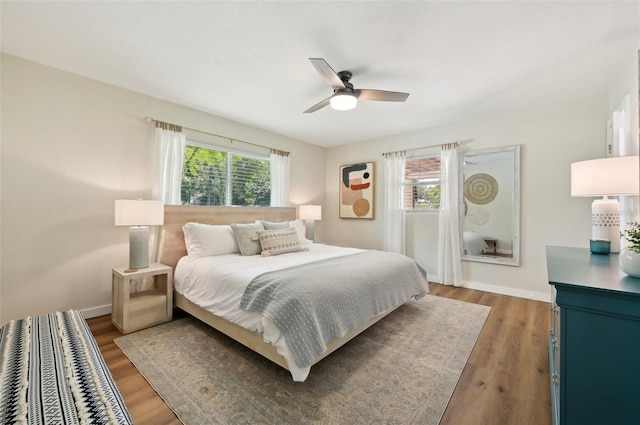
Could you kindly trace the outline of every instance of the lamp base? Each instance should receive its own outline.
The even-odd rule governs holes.
[[[305,224],[305,238],[309,240],[314,241],[314,233],[315,221],[313,220],[304,220]]]
[[[130,243],[129,266],[130,269],[136,269],[147,268],[149,265],[149,226],[132,226],[130,229]]]
[[[610,253],[620,253],[620,247],[621,238],[620,229],[620,217],[619,204],[617,200],[605,197],[604,199],[598,199],[593,201],[592,206],[592,240],[606,240],[610,241]]]

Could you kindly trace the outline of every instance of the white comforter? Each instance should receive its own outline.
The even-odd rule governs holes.
[[[264,257],[258,255],[248,256],[233,254],[199,258],[183,257],[179,262],[175,270],[174,281],[174,289],[195,304],[231,322],[239,325],[249,330],[261,332],[265,341],[274,345],[278,353],[285,358],[294,381],[304,381],[309,373],[311,367],[299,368],[294,362],[285,340],[278,329],[270,320],[259,313],[240,309],[239,304],[245,289],[252,279],[263,273],[319,260],[361,252],[361,249],[340,247],[317,244],[307,244],[308,251]]]

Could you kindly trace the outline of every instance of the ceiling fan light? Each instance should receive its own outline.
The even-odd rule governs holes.
[[[331,97],[330,102],[332,109],[341,111],[350,110],[355,108],[357,103],[357,98],[353,94],[349,93],[341,93],[335,95]]]

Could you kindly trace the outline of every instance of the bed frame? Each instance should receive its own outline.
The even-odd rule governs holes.
[[[296,209],[288,207],[222,207],[200,206],[172,206],[166,205],[164,218],[162,263],[175,268],[179,259],[187,254],[182,227],[186,222],[195,222],[213,224],[252,223],[256,220],[262,220],[276,222],[291,220],[295,219]],[[271,344],[264,342],[261,333],[249,330],[228,321],[194,304],[178,293],[174,293],[174,305],[282,367],[288,370],[286,361]],[[327,350],[314,360],[315,364],[394,310],[394,308],[373,318],[354,329],[341,338],[327,343]]]

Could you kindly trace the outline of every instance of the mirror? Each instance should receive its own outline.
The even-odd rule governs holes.
[[[520,175],[520,146],[505,147],[464,152],[462,154],[461,203],[462,207],[460,224],[462,241],[462,260],[517,266],[519,265]]]

